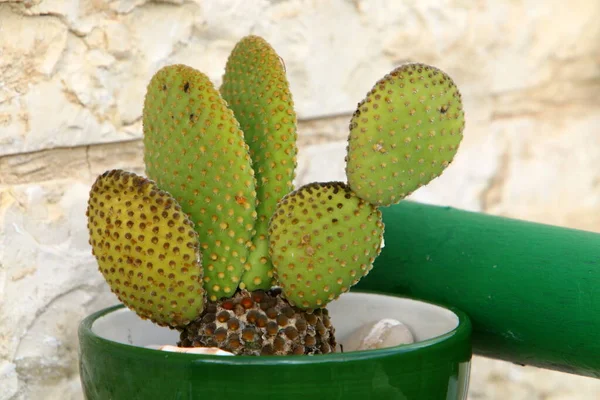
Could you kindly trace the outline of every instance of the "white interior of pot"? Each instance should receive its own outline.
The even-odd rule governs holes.
[[[366,324],[378,321],[382,319],[395,319],[405,324],[411,332],[416,342],[426,340],[440,336],[453,330],[458,326],[458,317],[452,312],[444,308],[427,303],[405,298],[375,294],[359,293],[347,293],[327,306],[333,324],[336,330],[336,340],[343,345],[345,340],[352,332]],[[125,308],[96,319],[91,330],[98,336],[117,342],[138,346],[161,345],[166,344],[175,345],[179,339],[178,331],[160,327],[148,321],[140,319],[136,314]]]

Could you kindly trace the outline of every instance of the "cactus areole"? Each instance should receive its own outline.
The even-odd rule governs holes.
[[[118,170],[107,171],[96,180],[90,193],[87,213],[90,242],[101,273],[117,297],[140,317],[181,331],[181,346],[217,347],[237,354],[254,355],[317,354],[336,352],[335,332],[325,306],[367,276],[381,250],[384,228],[380,207],[394,204],[441,174],[452,161],[462,139],[464,116],[460,95],[453,81],[442,70],[422,64],[402,64],[379,81],[360,103],[350,122],[346,162],[347,182],[314,182],[295,189],[292,182],[295,176],[297,149],[296,114],[283,63],[273,48],[261,37],[248,36],[238,41],[227,62],[221,88],[217,90],[204,73],[184,65],[169,65],[157,71],[148,84],[143,113],[145,177]]]

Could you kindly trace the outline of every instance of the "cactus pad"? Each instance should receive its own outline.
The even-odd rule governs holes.
[[[203,255],[205,287],[211,300],[233,296],[241,279],[254,231],[256,198],[254,173],[244,136],[233,114],[207,77],[199,71],[183,65],[172,65],[162,69],[155,74],[148,86],[143,112],[144,134],[144,159],[148,176],[157,182],[158,186],[172,194],[192,220],[199,234],[200,246]]]
[[[289,302],[293,305],[306,309],[322,308],[330,301],[347,291],[371,270],[373,262],[380,252],[384,226],[381,217],[381,213],[374,205],[361,199],[343,183],[338,182],[308,184],[289,194],[281,200],[270,222],[269,236],[270,240],[270,252],[274,266],[275,276]]]
[[[101,175],[92,186],[87,211],[90,242],[101,272],[118,298],[141,317],[149,319],[162,326],[181,327],[193,320],[203,311],[204,295],[202,284],[202,272],[197,235],[191,222],[174,199],[167,193],[157,188],[153,182],[144,178],[117,170],[112,170]]]
[[[405,64],[396,69],[379,81],[359,105],[351,120],[346,169],[349,186],[362,198],[374,204],[384,206],[394,204],[441,174],[452,161],[460,144],[465,123],[460,93],[451,78],[439,69],[423,64]]]
[[[248,290],[267,289],[272,286],[272,265],[268,256],[268,223],[279,200],[293,189],[293,182],[297,155],[296,138],[296,116],[289,86],[282,61],[273,48],[262,38],[255,36],[247,36],[238,42],[228,59],[221,89],[221,93],[233,111],[243,130],[246,142],[249,147],[257,182],[257,211],[258,217],[255,236],[248,264],[249,270],[244,273],[242,280]]]

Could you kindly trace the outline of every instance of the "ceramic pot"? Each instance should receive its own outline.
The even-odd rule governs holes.
[[[466,399],[471,359],[471,324],[466,315],[459,310],[401,297],[372,293],[355,292],[345,294],[328,306],[332,322],[336,329],[336,338],[342,345],[352,332],[365,324],[385,318],[392,318],[402,321],[413,332],[416,343],[381,349],[312,356],[223,356],[174,353],[145,348],[149,345],[176,344],[179,332],[142,320],[123,306],[107,308],[87,317],[79,327],[80,353],[80,375],[86,398],[90,400],[153,399],[284,399],[288,400],[345,399],[401,399],[405,400]]]

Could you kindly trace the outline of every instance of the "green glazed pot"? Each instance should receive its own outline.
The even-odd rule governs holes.
[[[312,356],[272,356],[268,357],[198,355],[167,352],[145,348],[150,345],[177,344],[178,332],[142,320],[122,305],[108,308],[87,317],[79,327],[80,353],[80,375],[85,395],[88,400],[177,399],[283,399],[287,400],[326,399],[400,399],[405,400],[466,399],[471,359],[471,324],[466,315],[458,310],[402,297],[360,292],[345,294],[328,306],[338,342],[342,344],[354,330],[368,323],[387,318],[399,319],[413,332],[416,343],[381,349]]]

